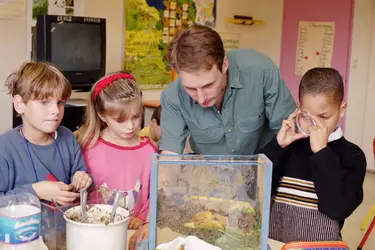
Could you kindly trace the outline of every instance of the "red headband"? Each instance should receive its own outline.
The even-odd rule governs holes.
[[[96,85],[93,94],[93,98],[95,102],[96,100],[96,99],[100,92],[107,86],[115,81],[119,79],[130,79],[134,81],[135,81],[135,79],[131,74],[125,73],[119,73],[105,78],[99,81]]]

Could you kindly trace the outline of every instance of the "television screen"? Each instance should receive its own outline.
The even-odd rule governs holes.
[[[102,51],[101,48],[102,39],[101,28],[100,24],[86,23],[55,22],[54,22],[51,22],[51,62],[58,66],[61,71],[84,71],[101,70]]]

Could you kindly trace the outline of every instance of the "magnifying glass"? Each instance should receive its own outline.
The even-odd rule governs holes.
[[[295,121],[296,126],[296,130],[301,133],[308,136],[309,134],[309,130],[308,128],[312,126],[317,126],[316,122],[315,122],[309,114],[305,112],[302,112],[296,116]]]

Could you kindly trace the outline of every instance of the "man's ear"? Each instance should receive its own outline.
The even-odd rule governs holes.
[[[229,67],[229,61],[227,57],[228,56],[224,56],[222,67],[222,73],[226,73]]]
[[[151,121],[151,123],[157,125],[157,121],[154,117]]]
[[[19,95],[15,95],[13,98],[13,104],[16,111],[19,115],[23,115],[25,111],[26,105],[21,96]]]

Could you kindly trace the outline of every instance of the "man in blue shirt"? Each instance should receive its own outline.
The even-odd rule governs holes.
[[[285,119],[296,109],[296,105],[289,91],[282,78],[279,70],[272,60],[260,53],[250,49],[240,49],[225,53],[222,41],[217,32],[205,26],[193,26],[181,31],[170,44],[168,55],[168,60],[179,76],[161,95],[162,112],[161,119],[162,136],[159,148],[164,153],[182,153],[186,143],[186,139],[190,134],[190,144],[193,151],[198,154],[221,154],[225,155],[234,154],[254,154],[257,149],[271,140],[280,128],[283,119]]]

